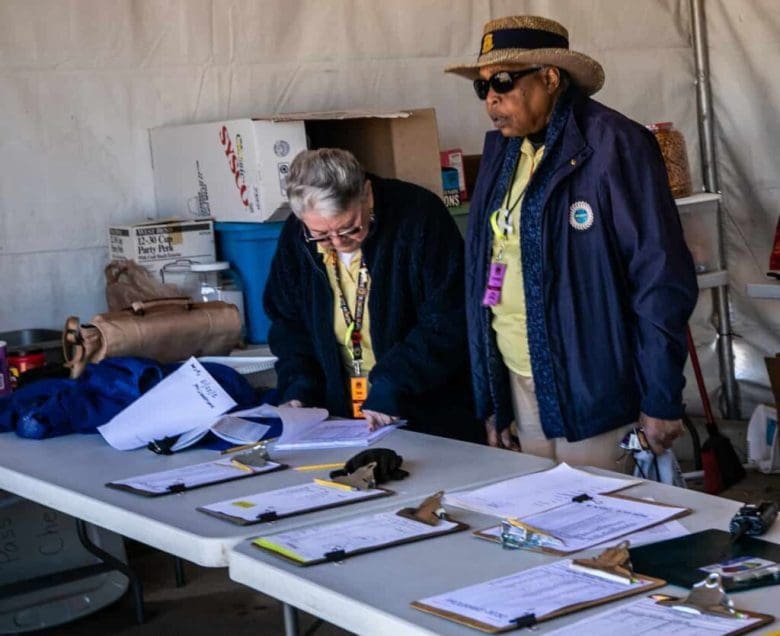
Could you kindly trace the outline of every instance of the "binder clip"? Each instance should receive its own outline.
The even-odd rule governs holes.
[[[710,573],[705,579],[694,585],[686,599],[666,599],[657,601],[657,604],[688,613],[700,615],[702,614],[730,618],[738,618],[742,615],[737,612],[732,601],[723,589],[721,577],[718,573]]]
[[[635,581],[634,573],[629,551],[630,544],[628,540],[624,540],[617,545],[606,549],[596,557],[573,559],[570,565],[571,569],[584,572],[612,580],[629,584]]]
[[[347,485],[358,490],[366,490],[376,488],[376,482],[374,472],[376,466],[376,462],[371,462],[358,468],[353,472],[346,475],[332,477],[331,480],[336,483]]]
[[[437,525],[440,520],[447,518],[446,510],[443,508],[442,499],[445,491],[440,491],[428,497],[416,508],[405,508],[397,512],[398,515],[407,518],[424,523],[431,526]]]
[[[541,529],[521,521],[515,518],[509,518],[501,521],[501,544],[504,549],[520,549],[541,550],[545,548],[559,549],[565,546],[565,542],[551,534]]]
[[[260,442],[248,451],[240,453],[231,457],[231,460],[247,466],[258,468],[264,466],[270,459],[266,443],[264,442]]]

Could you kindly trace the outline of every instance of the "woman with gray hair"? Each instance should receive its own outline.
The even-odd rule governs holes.
[[[440,199],[430,192],[410,183],[367,175],[355,157],[346,150],[328,148],[301,152],[292,163],[286,188],[293,213],[282,230],[264,294],[265,310],[270,319],[269,345],[278,359],[276,366],[280,401],[288,405],[325,407],[333,416],[364,417],[372,429],[401,418],[408,420],[409,429],[473,441],[483,438],[483,430],[473,415],[467,363],[463,279],[463,244],[456,225]]]

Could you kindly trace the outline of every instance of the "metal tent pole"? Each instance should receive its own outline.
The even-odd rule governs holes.
[[[702,165],[705,188],[708,192],[719,193],[719,187],[715,153],[711,85],[704,4],[704,0],[690,0],[696,73],[698,123]],[[717,316],[718,350],[720,373],[724,388],[727,418],[737,420],[740,416],[739,407],[738,386],[736,382],[730,316],[730,309],[727,285],[712,288],[713,300]],[[718,232],[718,257],[720,269],[727,270],[726,262],[722,206],[719,202],[716,221]]]

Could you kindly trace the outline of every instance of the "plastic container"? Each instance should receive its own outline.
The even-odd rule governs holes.
[[[647,125],[647,128],[652,131],[660,147],[667,172],[672,195],[676,198],[686,197],[692,195],[692,182],[684,136],[679,130],[675,129],[672,122],[660,122]]]
[[[0,587],[92,565],[98,560],[80,544],[74,518],[0,490]],[[75,620],[109,605],[120,598],[128,588],[127,578],[118,571],[110,571],[35,590],[17,593],[9,592],[0,597],[0,634],[15,634],[47,628]],[[122,537],[103,529],[87,525],[87,534],[92,541],[121,561],[127,563]]]
[[[229,262],[223,261],[218,262],[193,264],[191,270],[195,276],[199,277],[198,299],[204,302],[220,301],[237,305],[241,318],[242,328],[245,328],[245,313],[243,285],[236,271],[231,268]]]
[[[12,388],[16,390],[20,375],[30,370],[45,366],[47,362],[45,352],[41,349],[16,349],[9,352],[7,357],[8,361],[8,368]]]
[[[248,342],[258,344],[267,343],[270,321],[263,310],[262,297],[283,222],[275,223],[247,223],[217,222],[215,228],[219,259],[229,262],[240,278],[244,292],[246,315],[246,337]]]
[[[167,264],[160,269],[160,276],[163,284],[172,285],[176,287],[182,295],[187,296],[197,301],[198,296],[198,290],[199,282],[197,276],[192,273],[192,266],[197,262],[189,259],[179,259],[175,261]]]

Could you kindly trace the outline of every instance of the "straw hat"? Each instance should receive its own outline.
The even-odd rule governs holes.
[[[444,70],[473,80],[479,76],[479,68],[499,64],[546,65],[558,67],[568,72],[573,82],[589,95],[596,93],[604,84],[604,71],[600,64],[586,55],[569,49],[568,31],[556,21],[536,16],[510,16],[486,22],[480,48],[480,53],[476,63],[449,67]]]

